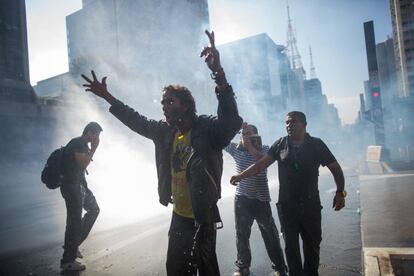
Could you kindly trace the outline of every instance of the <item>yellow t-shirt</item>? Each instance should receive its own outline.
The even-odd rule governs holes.
[[[173,206],[174,210],[178,215],[190,218],[194,218],[191,201],[190,193],[186,177],[186,169],[188,160],[190,156],[191,150],[191,130],[183,134],[179,133],[175,135],[170,161],[171,159],[171,169],[172,179],[171,183],[173,202]]]

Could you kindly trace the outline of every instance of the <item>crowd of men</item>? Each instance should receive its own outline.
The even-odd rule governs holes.
[[[215,46],[214,32],[205,31],[211,44],[201,52],[216,84],[215,93],[218,103],[217,116],[197,115],[195,100],[188,88],[180,85],[169,85],[163,88],[161,104],[165,119],[157,121],[145,117],[113,96],[108,90],[105,77],[99,80],[93,70],[90,77],[83,75],[85,89],[109,103],[109,111],[125,125],[138,134],[154,141],[158,182],[159,202],[164,205],[173,204],[173,210],[169,232],[166,267],[167,275],[172,276],[198,275],[203,276],[220,276],[216,252],[216,241],[217,229],[223,227],[217,203],[221,196],[221,180],[223,169],[222,150],[227,152],[235,159],[237,174],[231,178],[231,184],[237,185],[234,202],[237,254],[235,276],[250,275],[251,255],[249,241],[253,221],[257,221],[275,275],[318,275],[320,242],[322,238],[321,227],[321,205],[318,188],[318,169],[320,165],[328,167],[334,178],[337,188],[333,203],[334,210],[340,210],[345,204],[344,177],[340,166],[331,152],[321,139],[310,136],[306,131],[306,115],[296,110],[287,114],[286,123],[287,136],[280,138],[270,147],[262,144],[257,128],[253,125],[243,121],[239,114],[233,90],[227,79],[220,62],[220,56]],[[86,169],[90,163],[99,144],[99,138],[102,128],[97,122],[91,122],[85,127],[81,136],[71,140],[66,147],[65,158],[65,168],[68,174],[61,187],[61,192],[66,204],[67,217],[63,256],[61,260],[61,270],[66,271],[81,271],[86,267],[76,259],[83,258],[78,247],[87,237],[99,213],[99,208],[92,192],[88,188],[85,176]],[[278,214],[285,243],[285,257],[281,247],[278,230],[272,214],[266,168],[278,160],[279,185]],[[239,143],[230,142],[241,129],[241,138]],[[302,238],[304,262],[302,262],[299,239]],[[87,212],[82,217],[82,208]]]

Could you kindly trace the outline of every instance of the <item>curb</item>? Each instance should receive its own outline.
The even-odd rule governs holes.
[[[370,276],[389,276],[400,275],[395,268],[392,264],[391,259],[398,259],[402,261],[411,260],[409,261],[414,261],[414,248],[378,248],[366,247],[363,248],[364,262],[364,269],[365,275]]]

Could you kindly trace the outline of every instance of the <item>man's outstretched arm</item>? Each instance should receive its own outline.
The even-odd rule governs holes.
[[[110,111],[111,113],[132,130],[145,137],[150,139],[154,139],[159,128],[159,122],[152,120],[147,119],[146,117],[140,114],[133,109],[118,100],[108,91],[106,81],[107,77],[102,78],[101,82],[99,82],[93,69],[91,72],[92,76],[92,80],[82,74],[81,76],[84,78],[87,83],[83,85],[86,91],[94,94],[101,98],[105,99],[111,106]]]
[[[238,185],[236,184],[242,180],[242,179],[253,176],[262,171],[268,167],[275,161],[271,155],[267,154],[259,160],[254,164],[250,166],[245,170],[239,174],[231,177],[230,182],[233,185]]]

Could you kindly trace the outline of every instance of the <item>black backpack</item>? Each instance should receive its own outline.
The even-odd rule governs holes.
[[[64,178],[64,157],[65,147],[62,146],[51,153],[42,171],[41,176],[41,181],[45,184],[47,188],[51,189],[55,189],[61,186]]]

